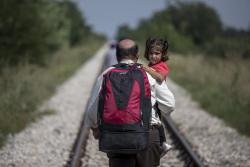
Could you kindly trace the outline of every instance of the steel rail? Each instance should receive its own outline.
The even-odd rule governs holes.
[[[188,153],[188,158],[189,158],[185,165],[186,166],[191,166],[204,167],[203,163],[201,161],[196,154],[195,154],[190,145],[183,135],[181,134],[171,118],[170,117],[166,115],[162,115],[162,119],[165,126],[172,134],[174,137],[174,139],[178,140],[178,144],[179,142],[183,150],[181,154],[185,153],[185,157]],[[83,118],[78,132],[77,137],[71,151],[69,159],[66,164],[65,167],[80,167],[81,163],[81,158],[83,157],[87,142],[89,133],[90,130],[84,127],[84,118]],[[104,69],[102,68],[101,72]],[[104,63],[103,66],[104,68]]]
[[[69,159],[66,164],[65,167],[80,167],[81,165],[81,159],[84,155],[87,142],[90,130],[84,126],[84,120],[85,114],[83,114],[83,119],[82,119],[80,127],[75,142],[73,146],[70,154]],[[102,65],[100,70],[98,74],[101,74],[105,67],[105,62],[102,62]],[[93,86],[91,89],[91,95],[93,91]],[[86,110],[87,108],[85,108],[85,112]],[[96,78],[95,81],[97,78],[96,76]],[[87,107],[87,105],[85,106]]]
[[[188,155],[192,162],[189,162],[189,165],[187,163],[187,166],[190,166],[204,167],[203,163],[202,162],[194,152],[185,137],[181,134],[173,121],[170,116],[163,115],[163,117],[162,119],[165,126],[168,130],[170,130],[175,139],[177,139],[181,146]],[[194,165],[191,165],[192,164]]]

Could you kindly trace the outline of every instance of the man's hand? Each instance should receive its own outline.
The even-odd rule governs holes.
[[[100,135],[100,133],[99,128],[91,128],[93,132],[93,135],[95,139],[99,139]]]

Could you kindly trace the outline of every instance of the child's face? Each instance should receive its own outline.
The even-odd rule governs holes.
[[[154,48],[150,50],[149,53],[149,60],[151,64],[156,64],[160,62],[162,57],[162,52],[158,49],[154,49]]]

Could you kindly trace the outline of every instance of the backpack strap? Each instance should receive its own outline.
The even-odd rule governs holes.
[[[119,63],[111,66],[115,67],[117,69],[128,69],[129,65],[125,63]]]

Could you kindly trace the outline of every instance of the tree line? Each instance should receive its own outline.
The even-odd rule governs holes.
[[[197,52],[204,52],[208,55],[221,57],[225,58],[230,57],[236,53],[243,58],[250,58],[250,28],[247,30],[238,30],[231,27],[224,27],[220,18],[214,9],[201,2],[187,2],[177,1],[177,2],[168,6],[163,10],[157,12],[150,18],[141,20],[136,28],[133,29],[126,25],[121,25],[118,29],[116,37],[119,39],[125,37],[131,37],[135,38],[139,41],[145,41],[148,36],[155,36],[164,37],[169,40],[171,51],[182,53]]]
[[[24,0],[21,2],[18,0],[1,0],[0,3],[0,66],[9,65],[16,65],[21,62],[25,62],[39,64],[43,64],[48,58],[49,53],[58,50],[61,46],[67,45],[74,46],[78,44],[86,42],[90,38],[104,38],[103,36],[93,33],[90,26],[86,25],[85,19],[77,8],[76,4],[68,0]]]

